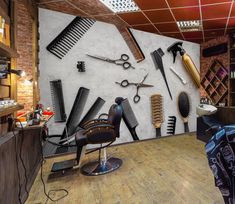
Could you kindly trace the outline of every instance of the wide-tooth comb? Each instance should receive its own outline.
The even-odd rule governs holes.
[[[177,120],[176,116],[169,116],[168,118],[167,133],[168,134],[174,135],[175,134],[176,124],[176,120]]]
[[[152,123],[156,129],[156,137],[160,137],[161,135],[161,125],[163,121],[163,97],[159,94],[155,94],[151,96],[151,100],[152,114]]]
[[[46,49],[60,59],[62,59],[75,45],[83,36],[90,28],[95,22],[95,19],[83,18],[76,16],[63,30],[57,36],[46,48]]]

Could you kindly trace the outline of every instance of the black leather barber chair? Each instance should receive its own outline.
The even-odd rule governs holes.
[[[220,190],[222,194],[225,204],[235,204],[235,125],[230,125],[222,127],[220,126],[215,126],[210,129],[206,132],[211,133],[211,138],[205,146],[209,164],[215,179],[215,184]]]
[[[197,139],[198,139],[204,142],[208,142],[209,140],[212,136],[211,132],[213,128],[210,127],[212,127],[216,128],[217,127],[224,126],[224,123],[223,123],[216,118],[215,115],[211,115],[207,116],[202,116],[197,118]]]
[[[84,129],[78,132],[75,137],[76,142],[77,146],[77,154],[78,164],[80,161],[83,147],[88,144],[100,144],[107,143],[109,145],[114,142],[119,135],[120,124],[122,116],[122,110],[121,106],[114,104],[116,105],[112,105],[109,111],[107,119],[97,119],[89,121],[82,125]],[[104,158],[101,159],[101,148],[99,148],[99,158],[97,161],[93,161],[86,164],[81,167],[81,172],[86,175],[98,175],[107,173],[113,171],[117,169],[121,166],[122,162],[119,158],[111,158],[107,159],[106,153],[106,149],[104,147]]]
[[[107,119],[100,119],[102,118],[91,120],[83,124],[83,128],[78,131],[75,136],[75,139],[77,147],[77,154],[75,160],[70,160],[62,162],[54,163],[52,168],[52,172],[54,172],[71,168],[75,168],[79,167],[87,144],[101,144],[101,148],[100,147],[87,153],[90,153],[99,150],[99,158],[97,161],[93,161],[86,164],[81,167],[81,172],[86,175],[98,175],[108,173],[117,169],[121,166],[123,160],[116,158],[108,158],[107,160],[106,153],[106,147],[113,143],[119,135],[119,132],[122,115],[122,109],[120,105],[113,104],[110,108],[109,112],[107,115]],[[101,160],[101,151],[103,148],[104,156]],[[107,144],[104,147],[103,144]]]

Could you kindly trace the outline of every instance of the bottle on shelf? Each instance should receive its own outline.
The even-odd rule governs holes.
[[[230,78],[233,79],[235,78],[235,71],[231,71],[230,74]]]

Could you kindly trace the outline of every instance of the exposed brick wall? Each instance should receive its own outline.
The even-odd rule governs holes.
[[[222,54],[210,57],[204,58],[202,55],[202,50],[209,47],[214,46],[219,44],[228,42],[229,39],[228,36],[223,36],[216,38],[201,44],[201,63],[200,72],[201,78],[202,80],[211,65],[215,59],[219,60],[224,66],[224,67],[228,68],[229,66],[229,52]],[[203,88],[201,86],[200,92],[202,97],[206,97],[207,95],[207,94]]]
[[[27,84],[25,83],[25,79],[31,80],[32,76],[33,64],[32,43],[32,20],[29,13],[28,12],[24,5],[19,1],[18,0],[17,21],[17,50],[20,56],[17,60],[17,69],[20,69],[25,71],[27,76],[18,80],[17,91],[17,98],[19,103],[24,104],[25,108],[25,110],[30,110],[33,104],[33,88],[32,84]]]

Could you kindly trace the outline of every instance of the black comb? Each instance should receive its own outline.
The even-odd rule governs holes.
[[[60,59],[62,59],[68,52],[82,37],[89,29],[95,22],[95,20],[93,19],[77,17],[75,17],[71,22],[46,48],[49,52],[53,54]]]
[[[55,114],[54,117],[55,122],[65,122],[67,118],[65,111],[64,99],[63,95],[62,82],[61,80],[52,80],[54,81],[50,81],[51,94],[52,100],[53,110]]]
[[[135,130],[138,125],[138,122],[134,113],[128,100],[129,99],[124,99],[121,103],[121,104],[123,111],[123,116],[122,116],[124,121],[132,136],[133,140],[139,140],[139,138],[136,132],[136,130]]]
[[[162,58],[164,54],[163,50],[160,48],[156,50],[151,53],[151,56],[155,66],[157,70],[160,69],[162,76],[165,82],[166,86],[168,90],[168,92],[170,96],[171,100],[173,100],[172,97],[172,96],[167,80],[164,69]]]
[[[168,118],[167,133],[168,134],[174,135],[175,134],[176,124],[176,120],[177,120],[176,116],[169,116]]]
[[[78,60],[77,65],[78,72],[85,72],[85,62],[83,61],[79,61]]]

